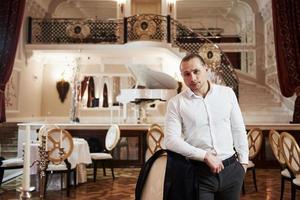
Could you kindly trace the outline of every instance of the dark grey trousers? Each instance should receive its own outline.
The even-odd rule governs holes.
[[[239,200],[244,177],[245,173],[243,166],[237,161],[225,167],[219,174],[215,174],[211,172],[208,166],[204,163],[197,166],[199,194],[199,200]]]

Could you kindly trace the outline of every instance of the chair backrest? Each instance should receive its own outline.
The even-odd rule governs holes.
[[[161,126],[159,124],[155,123],[153,124],[151,124],[150,128],[156,127],[162,130],[163,130]]]
[[[70,156],[73,150],[74,145],[73,140],[71,134],[67,131],[63,129],[57,128],[56,128],[49,130],[47,133],[46,149],[48,152],[48,159],[54,164],[60,164]]]
[[[299,173],[300,171],[300,150],[298,144],[292,135],[286,132],[282,132],[280,138],[280,143],[282,151],[286,164],[290,171],[295,175]]]
[[[164,134],[162,129],[158,124],[154,124],[148,129],[147,136],[147,145],[148,149],[152,155],[157,151],[164,148]]]
[[[153,164],[150,170],[146,181],[142,191],[141,198],[143,200],[163,200],[164,184],[166,167],[167,163],[167,155],[165,154],[157,158],[157,159]]]
[[[48,131],[52,129],[59,128],[58,126],[54,125],[49,125],[48,124],[41,126],[41,128],[39,130],[38,134],[38,138],[39,142],[42,140],[42,136],[46,136]]]
[[[280,147],[280,134],[276,131],[272,129],[271,129],[269,133],[269,142],[274,155],[277,160],[281,165],[285,165],[285,160]]]
[[[89,147],[90,153],[100,152],[104,152],[103,151],[105,147],[104,146],[104,141],[101,140],[97,137],[91,137],[87,139],[87,142]]]
[[[114,149],[118,142],[120,138],[120,133],[119,126],[115,124],[113,124],[109,129],[106,135],[105,140],[105,146],[106,150],[111,151]]]
[[[259,152],[262,145],[263,139],[263,134],[261,129],[257,128],[252,128],[248,133],[247,137],[248,141],[249,153],[249,160],[254,159]]]

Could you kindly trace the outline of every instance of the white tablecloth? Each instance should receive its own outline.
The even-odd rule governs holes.
[[[82,138],[73,138],[74,147],[72,152],[68,160],[72,166],[76,166],[77,168],[77,183],[82,183],[87,181],[86,166],[87,164],[91,164],[92,162],[90,154],[89,147],[87,141]],[[31,146],[30,151],[31,149],[31,154],[30,159],[32,164],[35,160],[39,160],[38,145],[37,143],[32,143]],[[37,172],[38,166],[35,164],[31,169],[31,174],[36,174]]]
[[[91,164],[92,162],[89,149],[89,146],[86,140],[81,138],[73,138],[74,146],[73,152],[72,153],[69,159],[69,161],[72,165],[75,164],[76,164],[77,168],[77,183],[83,183],[87,181],[87,177],[86,166],[87,164]]]

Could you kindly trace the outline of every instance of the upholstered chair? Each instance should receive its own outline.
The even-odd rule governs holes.
[[[95,153],[91,153],[91,155],[94,171],[93,170],[93,175],[94,183],[96,180],[97,172],[97,168],[99,163],[102,163],[103,171],[104,176],[106,176],[106,173],[105,168],[107,163],[111,168],[112,175],[113,179],[115,178],[113,166],[113,157],[111,153],[112,151],[118,143],[120,138],[120,131],[118,125],[114,124],[109,128],[109,129],[106,135],[105,140],[105,152]]]
[[[160,125],[156,124],[152,124],[148,130],[146,138],[147,138],[147,146],[145,158],[146,161],[157,151],[161,149],[165,149],[164,142],[164,135],[163,130]]]
[[[285,182],[285,180],[290,181],[288,182],[292,183],[292,177],[290,172],[286,166],[286,164],[282,151],[280,147],[280,135],[277,131],[273,130],[270,130],[269,135],[269,142],[272,150],[275,157],[279,163],[281,167],[281,189],[280,200],[284,199],[283,198]]]
[[[143,188],[144,188],[141,195],[141,199],[144,200],[163,200],[164,184],[166,167],[167,159],[167,155],[165,154],[157,158],[157,159],[152,166],[149,173],[147,177],[147,179]]]
[[[253,160],[255,159],[259,152],[261,148],[263,140],[263,134],[261,129],[257,128],[254,128],[250,130],[247,135],[249,151],[249,161],[247,169],[252,171],[254,186],[255,186],[255,190],[258,191],[257,187],[256,178],[255,164]],[[243,193],[245,194],[245,190],[244,183],[242,189],[243,189]]]
[[[76,166],[72,166],[68,159],[72,152],[74,146],[73,139],[69,132],[63,129],[58,128],[54,128],[49,130],[49,128],[45,128],[46,130],[46,151],[48,151],[48,158],[49,162],[45,172],[46,172],[44,189],[44,197],[46,193],[46,188],[48,180],[49,175],[58,173],[62,175],[66,174],[67,178],[66,179],[66,185],[67,194],[68,198],[70,195],[71,173],[73,173],[74,186],[76,186]],[[61,187],[64,185],[61,181]],[[43,128],[41,131],[45,131]]]
[[[285,160],[287,166],[290,171],[291,171],[292,181],[291,199],[294,200],[296,199],[296,189],[300,189],[300,150],[299,146],[294,137],[290,134],[286,132],[282,132],[280,138],[280,148],[282,149],[282,153]]]

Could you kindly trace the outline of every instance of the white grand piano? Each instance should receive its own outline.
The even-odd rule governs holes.
[[[123,120],[126,121],[127,117],[127,107],[128,103],[136,103],[139,107],[139,113],[137,117],[138,123],[144,122],[144,118],[142,110],[145,110],[145,106],[150,102],[155,100],[166,101],[177,94],[178,82],[174,78],[167,74],[162,72],[151,70],[147,66],[143,65],[132,65],[127,67],[131,73],[136,81],[135,88],[131,89],[121,89],[121,92],[119,96],[117,96],[117,101],[123,105]]]

